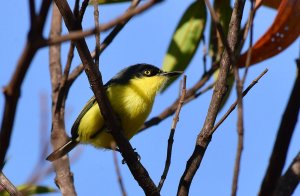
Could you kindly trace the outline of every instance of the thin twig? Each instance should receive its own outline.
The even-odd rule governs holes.
[[[9,193],[9,195],[14,196],[22,196],[22,193],[17,190],[17,189],[10,181],[3,173],[1,170],[0,175],[0,187],[1,187]]]
[[[89,3],[89,0],[84,0],[82,3],[82,5],[80,9],[78,18],[80,23],[82,22],[83,18],[84,15],[87,7]]]
[[[159,191],[161,191],[162,188],[167,176],[171,162],[172,150],[174,140],[174,136],[177,124],[179,120],[179,117],[180,111],[184,103],[186,92],[186,75],[184,75],[182,82],[182,87],[180,99],[173,119],[169,137],[168,141],[167,154],[164,170],[159,183],[158,186]]]
[[[255,3],[255,0],[252,0],[251,3],[251,9],[249,19],[250,32],[249,47],[247,54],[246,61],[246,66],[242,80],[242,84],[244,84],[246,79],[246,78],[249,68],[251,60],[252,53],[253,39],[253,24],[254,26],[253,22],[255,13],[254,7]]]
[[[230,107],[228,110],[222,117],[215,125],[212,130],[214,133],[215,131],[225,120],[235,108],[237,106],[238,102],[237,99]],[[254,80],[253,80],[251,84],[244,90],[242,96],[243,94],[243,97],[250,91],[253,86],[257,84],[260,79],[268,72],[268,69],[266,69]]]
[[[202,128],[200,132],[197,137],[193,153],[192,154],[187,162],[185,170],[180,180],[178,188],[177,195],[188,195],[192,181],[202,161],[207,148],[210,142],[213,133],[212,129],[215,123],[217,115],[221,106],[223,98],[225,97],[227,87],[226,83],[230,70],[230,66],[235,64],[234,61],[235,57],[231,54],[235,54],[239,44],[238,40],[239,36],[241,20],[242,18],[245,1],[243,0],[236,0],[234,4],[232,15],[229,25],[228,40],[228,48],[226,48],[226,42],[224,42],[225,49],[222,55],[220,62],[220,70],[219,75],[217,79],[213,93],[206,117]],[[206,1],[206,3],[210,1]]]
[[[114,143],[112,143],[113,154],[113,158],[115,167],[115,169],[117,176],[118,183],[121,190],[122,195],[125,196],[127,195],[126,192],[124,184],[122,178],[118,162],[117,154],[116,149],[116,144]]]
[[[95,64],[98,68],[99,67],[99,63],[100,49],[100,32],[95,34],[95,40],[96,44],[95,49]],[[94,0],[94,20],[95,26],[99,26],[99,15],[98,4],[98,0]]]
[[[206,41],[204,33],[202,36],[203,48],[203,53],[202,62],[203,60],[204,73],[208,72],[207,71],[207,61],[208,47],[206,44]]]
[[[216,13],[209,0],[205,0],[205,2],[209,10],[213,20],[216,26],[216,28],[219,34],[223,45],[226,51],[228,52],[231,63],[231,65],[235,64],[235,57],[231,48],[230,47],[227,39],[221,24],[220,25],[219,19]]]
[[[248,72],[248,70],[250,63],[253,40],[253,23],[252,25],[254,10],[254,1],[251,1],[250,28],[250,37],[249,50],[247,56],[247,62],[243,77],[240,80],[238,64],[237,66],[236,64],[233,65],[236,82],[236,86],[237,98],[238,107],[237,114],[238,112],[237,128],[238,140],[236,156],[234,170],[232,185],[232,187],[231,196],[236,196],[237,192],[238,185],[238,181],[240,170],[240,168],[242,153],[244,145],[244,118],[243,101],[243,97],[242,92],[244,87],[244,83]]]
[[[129,21],[129,20],[134,16],[130,17],[126,20],[121,23],[117,24],[114,28],[110,33],[104,40],[101,44],[100,49],[100,55],[113,40],[123,28]],[[128,13],[128,10],[131,10],[135,8],[140,2],[140,0],[132,0],[131,4],[127,11]]]
[[[150,8],[157,3],[161,1],[162,0],[149,0],[149,1],[138,7],[133,9],[130,9],[122,15],[113,20],[110,21],[106,23],[84,31],[82,30],[75,30],[71,32],[70,31],[67,35],[63,35],[59,37],[55,38],[42,40],[38,43],[39,47],[47,46],[56,44],[72,40],[76,40],[80,39],[84,37],[90,36],[100,32],[104,32],[110,29],[116,25],[121,23],[125,21],[138,14],[142,13]]]
[[[127,23],[132,17],[130,17],[125,21],[115,26],[114,28],[104,40],[101,44],[100,47],[100,54],[111,44],[114,39],[119,33]],[[84,69],[83,64],[80,64],[73,70],[69,77],[68,82],[69,86],[75,81],[78,76],[82,73]],[[128,10],[134,8],[139,4],[140,0],[133,0]],[[92,58],[95,58],[95,52],[94,50],[91,54]]]

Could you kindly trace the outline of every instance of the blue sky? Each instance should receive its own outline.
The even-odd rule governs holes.
[[[299,54],[299,40],[275,58],[270,59],[251,67],[246,82],[246,86],[266,68],[270,71],[265,75],[244,99],[245,115],[245,144],[242,158],[240,178],[238,189],[238,195],[253,195],[257,194],[266,169],[276,133],[296,75],[295,59]],[[132,64],[144,62],[160,66],[170,41],[173,32],[182,14],[192,1],[177,1],[176,4],[169,0],[161,3],[130,21],[101,57],[100,64],[104,82],[108,80],[121,69]],[[51,117],[50,82],[48,63],[48,48],[42,48],[36,55],[26,76],[17,110],[11,143],[8,153],[8,162],[4,170],[7,177],[16,185],[23,184],[34,170],[35,163],[39,160],[40,144],[40,95],[48,96],[47,106]],[[237,141],[236,127],[237,117],[235,110],[213,136],[200,168],[197,173],[191,186],[190,195],[230,195]],[[175,195],[179,181],[187,161],[193,150],[197,134],[201,130],[211,96],[211,91],[185,106],[182,110],[176,132],[171,167],[161,195]],[[74,173],[76,190],[79,196],[94,193],[101,195],[119,195],[120,193],[114,168],[113,156],[110,151],[98,150],[90,146],[81,145],[82,153],[79,160],[72,164],[71,169]],[[9,82],[17,61],[25,44],[29,23],[28,2],[12,0],[2,2],[4,8],[1,12],[1,49],[0,86],[4,86]],[[131,142],[141,156],[141,162],[147,169],[154,182],[158,183],[164,166],[168,138],[172,120],[170,117],[160,124],[134,137]],[[92,94],[85,74],[82,74],[76,81],[71,89],[66,108],[66,128],[68,132],[81,109]],[[254,29],[254,40],[258,39],[267,29],[276,15],[276,11],[266,8],[261,8],[256,15]],[[187,86],[191,87],[202,74],[202,53],[203,45],[201,45],[186,72],[187,77]],[[150,117],[158,114],[177,97],[179,81],[163,94],[158,95]],[[143,192],[131,175],[126,165],[119,165],[128,195],[142,195]],[[100,7],[100,22],[106,22],[122,13],[128,7],[128,3]],[[297,125],[288,154],[288,165],[299,150],[300,125]],[[93,26],[93,7],[88,7],[83,25],[85,29]],[[42,180],[41,184],[55,187],[54,180],[54,174]],[[65,64],[69,43],[64,43],[62,49],[62,62]],[[233,92],[220,115],[224,113],[237,96]],[[94,38],[90,36],[87,40],[90,49],[94,49]],[[76,51],[72,69],[81,62]],[[4,104],[4,98],[1,94],[0,99],[1,120]],[[49,32],[50,16],[43,35],[48,36]],[[49,126],[43,133],[49,135],[51,118],[48,122]],[[45,167],[49,167],[51,163],[45,162]],[[103,33],[101,39],[105,37],[108,33]],[[118,154],[119,162],[123,159]],[[250,8],[247,3],[246,10]],[[296,192],[300,194],[299,187]]]

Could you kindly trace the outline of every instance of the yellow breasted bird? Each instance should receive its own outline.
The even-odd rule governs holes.
[[[105,85],[107,95],[115,114],[119,117],[125,137],[131,139],[138,131],[148,116],[152,108],[156,94],[163,86],[170,77],[179,75],[182,72],[165,72],[152,65],[146,64],[135,64],[137,65],[129,66],[121,71],[109,81]],[[111,149],[111,144],[114,140],[110,133],[108,131],[98,105],[94,96],[86,104],[74,123],[71,130],[72,136],[68,142],[56,150],[47,157],[47,160],[53,161],[63,156],[73,149],[78,143],[88,143],[98,148]]]

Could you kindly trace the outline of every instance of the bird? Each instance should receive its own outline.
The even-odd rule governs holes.
[[[156,95],[168,80],[169,78],[180,75],[183,72],[176,71],[166,72],[150,64],[140,63],[124,68],[104,85],[108,99],[114,112],[120,120],[124,136],[129,140],[137,133],[147,118],[152,109]],[[45,160],[53,161],[63,157],[80,143],[85,144],[90,144],[97,148],[111,149],[111,145],[114,140],[106,126],[97,102],[93,95],[83,108],[74,123],[71,129],[71,136],[67,142],[49,155]]]

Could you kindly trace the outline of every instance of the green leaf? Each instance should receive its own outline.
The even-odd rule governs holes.
[[[19,190],[19,191],[23,193],[23,195],[33,195],[49,193],[57,192],[57,190],[53,188],[45,186],[36,185],[30,184],[26,184],[15,187]],[[0,196],[9,196],[9,194],[4,190],[0,190]]]
[[[24,185],[18,186],[17,189],[22,192],[24,193],[25,191],[26,195],[30,195],[41,194],[48,193],[57,192],[57,190],[51,187],[43,186],[39,185],[25,184]]]
[[[197,49],[203,33],[205,27],[206,21],[206,14],[207,16],[206,7],[204,1],[199,0],[192,3],[185,12],[182,17],[174,33],[170,44],[167,52],[163,60],[162,69],[166,71],[183,71],[187,68]],[[176,77],[168,81],[168,82],[162,90],[162,93],[172,83],[178,78]]]
[[[105,4],[120,3],[127,2],[131,2],[131,0],[98,0],[98,4]],[[93,5],[95,3],[93,2],[95,1],[91,0],[89,1],[89,5]]]
[[[221,25],[225,35],[226,37],[227,35],[230,21],[232,12],[232,8],[230,4],[230,0],[215,0],[213,6],[216,13],[219,19],[219,21]],[[217,32],[215,25],[213,21],[211,21],[210,32],[209,54],[212,56],[214,62],[218,62],[224,49],[221,39],[218,33]]]

